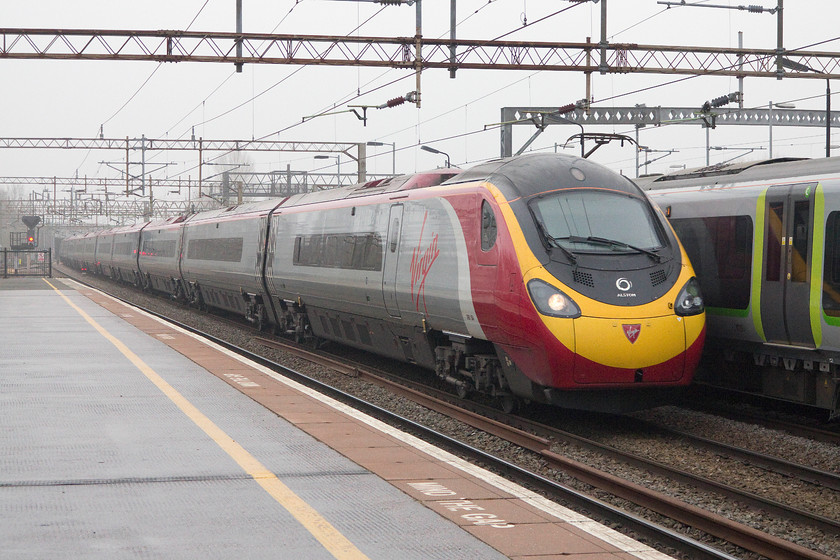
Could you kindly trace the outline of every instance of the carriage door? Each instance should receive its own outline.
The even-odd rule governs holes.
[[[767,341],[801,346],[814,347],[813,335],[811,330],[809,308],[813,227],[813,196],[817,184],[801,184],[772,187],[768,190],[766,198],[765,221],[765,241],[761,293],[761,319]]]
[[[384,249],[385,253],[383,269],[382,287],[385,307],[390,316],[395,317],[401,316],[397,301],[397,277],[400,241],[404,208],[402,204],[394,204],[390,210],[388,236]]]

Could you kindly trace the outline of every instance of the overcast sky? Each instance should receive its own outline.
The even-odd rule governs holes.
[[[570,72],[460,71],[453,81],[446,70],[426,70],[422,79],[422,109],[410,105],[370,111],[367,127],[349,112],[302,121],[303,117],[329,110],[344,110],[348,104],[377,105],[414,89],[414,77],[409,71],[321,66],[247,65],[239,75],[230,64],[184,63],[0,60],[0,137],[96,137],[102,126],[105,137],[189,138],[192,132],[206,139],[269,139],[322,142],[395,142],[398,173],[441,166],[443,157],[418,150],[418,144],[427,143],[450,154],[453,164],[466,167],[499,155],[499,130],[479,131],[499,121],[501,106],[560,106],[585,97],[584,76]],[[18,2],[0,2],[1,27],[12,28],[235,31],[235,0],[147,0],[140,2],[37,0]],[[668,9],[653,0],[610,0],[608,26],[609,41],[662,45],[737,47],[740,30],[747,48],[773,49],[776,45],[776,16],[733,10],[683,7]],[[332,0],[244,0],[244,32],[399,37],[415,35],[415,7]],[[577,42],[600,36],[600,4],[574,4],[560,0],[458,0],[458,38],[524,40]],[[624,93],[673,81],[674,75],[592,75],[595,106],[699,106],[706,100],[738,90],[735,77],[701,77],[633,94]],[[0,176],[120,176],[106,162],[120,162],[125,153],[75,150],[7,150],[0,154]],[[840,4],[835,0],[788,1],[785,10],[784,47],[793,49],[836,38],[816,48],[823,51],[840,51]],[[699,125],[643,129],[640,142],[655,149],[680,151],[651,164],[649,171],[665,172],[675,165],[699,166],[705,162],[705,132]],[[745,108],[793,101],[799,109],[824,109],[825,80],[754,79],[745,81]],[[774,127],[774,155],[824,156],[824,130]],[[712,146],[766,148],[747,157],[767,157],[767,127],[727,127],[711,130]],[[279,169],[336,171],[310,154],[249,154],[252,172]],[[423,36],[449,37],[449,0],[423,0]],[[172,163],[155,177],[197,177],[197,153],[148,153],[151,161]],[[635,151],[628,145],[602,147],[591,159],[631,176],[635,174]],[[551,152],[579,129],[572,125],[548,127],[530,149]],[[369,173],[391,172],[389,148],[369,148]],[[514,151],[528,139],[533,129],[515,127]],[[632,128],[592,127],[588,131],[632,134]],[[739,151],[713,151],[712,162],[733,158]],[[356,171],[350,160],[342,159],[342,172]],[[745,1],[714,0],[714,4],[740,5]],[[770,8],[777,0],[749,1]],[[539,22],[541,18],[570,6],[569,10]],[[840,110],[840,97],[834,96],[834,106]]]

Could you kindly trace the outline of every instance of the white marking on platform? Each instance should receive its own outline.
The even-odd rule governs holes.
[[[232,374],[224,374],[224,376],[239,385],[245,387],[261,387],[258,383],[252,381],[246,377],[240,374]]]

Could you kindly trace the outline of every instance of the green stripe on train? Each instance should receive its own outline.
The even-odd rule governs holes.
[[[750,311],[749,307],[745,309],[728,308],[712,307],[707,307],[706,312],[711,315],[717,316],[736,317],[747,317]]]
[[[815,347],[820,349],[822,340],[822,311],[821,304],[824,263],[824,257],[825,215],[824,211],[825,203],[823,186],[818,183],[814,190],[813,207],[814,220],[812,242],[812,253],[810,279],[810,294],[809,298],[810,320]]]
[[[759,195],[756,205],[756,213],[755,234],[752,269],[751,296],[751,302],[752,316],[755,329],[761,340],[766,342],[766,340],[761,319],[761,292],[762,266],[765,230],[765,215],[766,211],[765,204],[768,187]]]

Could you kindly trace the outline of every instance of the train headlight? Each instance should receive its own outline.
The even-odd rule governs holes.
[[[704,301],[700,289],[699,283],[695,277],[692,277],[685,285],[680,292],[674,305],[676,314],[682,316],[688,316],[700,314],[705,310]]]
[[[537,309],[541,314],[554,317],[571,318],[575,318],[580,317],[581,313],[579,308],[572,299],[556,288],[541,280],[533,279],[527,285],[531,298]]]

